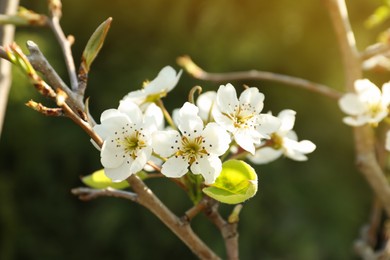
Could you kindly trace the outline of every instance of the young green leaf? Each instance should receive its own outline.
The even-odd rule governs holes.
[[[83,66],[85,71],[87,74],[89,70],[92,63],[98,54],[100,50],[103,45],[104,41],[110,27],[112,20],[111,16],[99,26],[92,35],[88,41],[87,45],[86,46],[82,55],[82,68]]]
[[[239,160],[230,160],[223,163],[222,170],[220,174],[214,183],[208,187],[203,189],[204,193],[218,201],[229,204],[236,204],[241,203],[255,195],[257,191],[257,176],[255,170],[248,164],[243,161]]]
[[[82,182],[88,186],[93,188],[100,189],[108,188],[109,187],[117,189],[123,189],[129,187],[127,180],[115,183],[105,175],[104,170],[105,169],[101,169],[101,170],[96,171],[90,175],[81,178]]]

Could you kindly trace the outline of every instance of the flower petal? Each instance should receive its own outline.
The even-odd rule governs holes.
[[[139,107],[138,105],[137,105],[133,102],[127,99],[125,100],[120,101],[120,106],[119,104],[118,110],[122,112],[128,116],[131,122],[138,125],[138,124],[142,123],[142,112]]]
[[[154,103],[150,103],[147,107],[144,113],[144,119],[145,125],[152,129],[151,131],[162,130],[164,127],[164,118],[163,113],[160,107],[159,107]]]
[[[355,90],[356,90],[360,100],[363,102],[368,103],[379,103],[381,98],[381,92],[377,86],[369,80],[367,79],[359,79],[361,80],[356,80],[354,84]]]
[[[237,131],[234,135],[234,138],[236,142],[240,147],[254,155],[255,151],[254,141],[248,130],[239,130],[241,131]],[[255,143],[258,144],[260,143],[260,139],[259,138],[258,143],[255,139]]]
[[[142,170],[151,156],[152,152],[152,148],[148,146],[142,149],[139,149],[139,150],[136,155],[136,157],[132,163],[130,167],[130,172],[133,173],[137,173]]]
[[[240,105],[243,106],[247,106],[244,104],[250,104],[255,113],[257,114],[261,112],[264,106],[264,94],[260,93],[258,89],[259,88],[252,87],[248,88],[241,93],[239,100]]]
[[[172,155],[180,149],[181,144],[181,140],[179,132],[175,130],[169,130],[165,131],[157,131],[152,134],[152,146],[154,151],[158,154],[163,157],[168,157]]]
[[[200,174],[204,177],[205,183],[206,184],[210,184],[214,183],[216,179],[219,175],[222,169],[222,163],[218,156],[203,156],[205,157],[198,158],[191,166],[191,172],[195,174]]]
[[[356,94],[352,93],[347,93],[339,99],[338,104],[339,102],[339,106],[344,113],[351,115],[358,115],[364,113],[366,109],[364,105]]]
[[[177,178],[181,177],[182,176],[188,172],[188,168],[189,164],[187,160],[183,157],[179,156],[174,156],[170,158],[162,165],[161,172],[161,173],[168,177]]]
[[[197,99],[196,104],[199,109],[199,115],[204,122],[210,122],[212,119],[212,110],[214,110],[216,106],[216,104],[215,106],[216,100],[217,92],[213,91],[208,91],[206,92],[201,94]]]
[[[219,126],[215,123],[208,123],[202,133],[203,139],[204,137],[204,142],[205,148],[208,152],[219,156],[225,153],[229,147],[231,140],[230,136],[223,128]]]
[[[287,110],[282,110],[278,115],[279,120],[280,118],[281,123],[280,127],[278,131],[278,132],[285,133],[286,133],[293,129],[295,122],[295,117],[296,113],[294,110],[286,109]]]
[[[277,150],[270,147],[266,147],[256,150],[256,153],[252,156],[248,156],[248,159],[252,162],[256,164],[265,164],[273,161],[280,157],[283,153],[284,152],[280,149]]]
[[[124,150],[120,145],[118,148],[116,141],[112,138],[108,138],[103,144],[102,148],[101,149],[101,162],[104,167],[113,168],[117,167],[122,164],[125,160],[126,159],[126,155]]]
[[[231,114],[235,111],[239,104],[236,91],[234,87],[229,82],[226,86],[222,85],[219,88],[217,92],[217,103],[218,107],[222,113]]]
[[[151,82],[144,87],[145,91],[148,95],[153,94],[157,94],[161,92],[168,92],[172,90],[176,85],[181,75],[182,71],[179,71],[179,73],[175,73],[177,72],[170,66],[165,66],[165,67],[161,69],[156,78],[151,81]]]
[[[124,180],[128,178],[128,177],[133,174],[130,171],[130,165],[132,164],[124,162],[119,167],[113,168],[104,168],[104,171],[107,176],[115,182],[119,182]]]
[[[191,136],[192,133],[193,135],[194,136],[198,136],[201,132],[203,129],[203,123],[202,119],[198,116],[198,107],[188,102],[186,102],[180,110],[179,113],[178,124],[179,122],[178,127],[182,134],[187,136]]]
[[[281,124],[281,120],[278,118],[269,114],[260,114],[257,119],[259,123],[259,124],[256,128],[257,131],[261,134],[265,136],[269,136],[267,135],[277,131],[280,128]]]

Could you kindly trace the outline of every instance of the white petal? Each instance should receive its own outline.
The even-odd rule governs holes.
[[[360,100],[363,102],[373,103],[377,103],[380,101],[381,97],[381,92],[377,86],[373,83],[367,79],[362,79],[360,80],[356,80],[354,85],[355,89],[356,90]]]
[[[150,157],[152,153],[152,148],[150,147],[146,147],[144,148],[139,150],[134,161],[132,163],[130,168],[130,172],[133,173],[137,173],[143,169]]]
[[[175,130],[169,130],[165,131],[157,131],[152,134],[152,146],[154,151],[158,154],[163,157],[168,157],[170,156],[179,150],[181,145],[181,138],[179,132]]]
[[[155,79],[153,80],[147,85],[144,88],[147,94],[157,94],[163,92],[168,92],[172,90],[176,85],[181,75],[182,71],[181,71],[177,74],[175,70],[170,66],[167,66],[162,69],[161,70]]]
[[[205,148],[208,152],[219,156],[225,153],[229,147],[231,140],[230,136],[223,128],[219,126],[215,123],[208,123],[202,133],[202,135],[204,138],[205,144],[204,142]]]
[[[181,177],[182,176],[188,172],[188,168],[189,164],[187,160],[185,159],[186,158],[173,156],[174,157],[169,158],[163,165],[161,169],[162,174],[163,174],[168,177],[177,178]]]
[[[108,109],[104,111],[103,111],[100,118],[101,123],[102,123],[106,120],[113,117],[123,116],[121,112],[119,110],[115,109]]]
[[[235,130],[235,128],[233,120],[221,113],[221,112],[218,107],[212,111],[213,115],[213,117],[216,123],[225,129],[230,132],[234,132]]]
[[[107,117],[102,123],[103,124],[95,125],[93,128],[96,133],[104,140],[106,139],[127,124],[131,123],[129,119],[125,114],[121,113],[120,113],[116,115],[118,116]]]
[[[304,140],[297,142],[296,147],[295,145],[294,149],[300,152],[305,154],[313,152],[316,148],[316,145],[310,141],[308,140]]]
[[[130,171],[130,164],[129,164],[125,162],[124,163],[119,166],[120,167],[112,168],[104,168],[104,171],[107,176],[115,182],[119,182],[124,180],[128,178],[128,177],[133,174]]]
[[[179,123],[178,127],[183,134],[187,136],[198,136],[201,132],[203,129],[203,123],[202,119],[198,116],[198,107],[188,102],[186,102],[180,110],[179,113],[179,117],[178,119]]]
[[[248,156],[248,159],[252,162],[256,164],[265,164],[273,161],[280,157],[283,153],[284,152],[280,149],[276,150],[270,147],[265,147],[257,150],[256,151],[255,155],[251,156],[252,155]]]
[[[256,129],[257,131],[263,135],[267,136],[267,135],[277,131],[280,127],[281,126],[281,122],[279,118],[276,117],[269,114],[260,114],[258,117],[259,126]]]
[[[342,111],[347,114],[352,115],[358,115],[364,113],[366,109],[365,105],[362,103],[357,95],[353,93],[347,93],[338,100],[339,106]]]
[[[293,129],[295,122],[295,118],[296,112],[293,110],[288,109],[281,111],[278,115],[279,120],[280,118],[281,123],[280,127],[278,131],[278,132],[285,133],[286,133]]]
[[[255,113],[257,113],[257,114],[261,112],[264,106],[264,94],[260,93],[258,89],[254,87],[252,87],[243,91],[240,96],[239,101],[240,105],[246,104],[250,104],[252,109],[254,109]]]
[[[239,130],[241,131],[237,131],[234,135],[234,138],[238,145],[245,150],[253,154],[255,153],[255,150],[254,141],[250,134],[248,134],[248,131],[243,130]]]
[[[367,121],[363,119],[363,117],[356,118],[352,117],[344,117],[343,120],[344,123],[351,126],[361,126],[367,123]]]
[[[150,103],[147,107],[144,113],[144,117],[145,125],[148,126],[154,130],[162,130],[164,127],[164,118],[163,113],[160,107],[159,107],[154,103]]]
[[[213,91],[208,91],[204,93],[203,93],[198,97],[196,102],[197,106],[199,109],[199,115],[204,122],[210,122],[212,119],[212,110],[216,108],[215,107],[217,92]]]
[[[236,91],[234,87],[229,82],[226,86],[222,85],[219,88],[217,94],[217,103],[218,107],[222,113],[232,114],[238,106],[239,104]]]
[[[125,154],[125,152],[122,147],[117,147],[116,141],[111,138],[108,138],[103,144],[101,151],[101,162],[104,167],[113,168],[117,167],[123,163],[128,155]]]
[[[200,174],[204,177],[206,185],[207,184],[211,184],[215,182],[215,180],[219,175],[222,169],[222,164],[220,159],[216,156],[205,156],[202,158],[198,158],[191,166],[191,172],[195,174]]]
[[[129,100],[121,100],[119,105],[118,110],[122,112],[127,115],[132,123],[136,124],[140,124],[142,121],[142,113],[139,107],[133,102]]]
[[[140,89],[142,90],[136,90],[129,93],[125,96],[123,97],[122,101],[124,101],[128,100],[133,102],[139,105],[140,104],[146,100],[144,99],[148,96],[147,95],[144,90],[145,89]]]
[[[311,141],[305,140],[299,142],[292,140],[286,138],[286,139],[283,140],[285,151],[285,155],[290,158],[297,161],[302,161],[307,160],[307,158],[304,154],[310,153],[314,151],[316,147]]]

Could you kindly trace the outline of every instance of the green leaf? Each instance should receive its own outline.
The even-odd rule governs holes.
[[[100,50],[103,45],[104,41],[110,27],[112,20],[111,16],[99,26],[92,35],[88,41],[87,45],[86,46],[82,55],[82,65],[86,71],[84,72],[88,72],[92,63],[98,54]]]
[[[256,194],[258,186],[257,185],[257,176],[255,171],[250,165],[243,161],[239,160],[230,160],[223,163],[221,172],[214,184],[209,187],[203,189],[204,193],[218,201],[229,204],[236,204],[241,203],[248,199],[252,197]]]
[[[128,181],[114,182],[104,174],[104,169],[103,169],[96,171],[90,175],[85,176],[81,179],[83,183],[90,187],[98,189],[102,189],[110,187],[112,188],[119,189],[123,189],[129,187]]]

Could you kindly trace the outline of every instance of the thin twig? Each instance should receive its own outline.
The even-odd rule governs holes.
[[[71,193],[79,198],[80,200],[87,201],[98,198],[99,197],[114,197],[126,199],[135,202],[137,202],[138,198],[138,195],[132,192],[118,190],[111,188],[99,189],[95,189],[84,187],[79,187],[71,190]]]
[[[365,51],[361,52],[360,57],[362,60],[366,60],[373,57],[377,55],[382,55],[389,54],[390,50],[390,45],[388,44],[379,43],[368,47]]]
[[[50,28],[51,28],[62,50],[65,61],[65,63],[68,73],[71,87],[72,91],[76,92],[78,87],[78,83],[75,65],[71,49],[71,43],[65,35],[60,24],[61,12],[61,2],[58,0],[55,1],[51,0],[50,10],[51,14],[49,21]],[[55,2],[55,4],[51,3]]]
[[[186,56],[178,57],[177,63],[181,66],[191,75],[195,78],[208,81],[221,82],[226,82],[238,80],[264,80],[277,82],[293,86],[311,91],[333,99],[339,99],[342,95],[342,93],[323,84],[315,83],[301,78],[280,74],[265,71],[261,71],[255,70],[235,72],[219,73],[213,73],[207,72],[202,69],[192,61],[190,57]]]
[[[57,106],[58,104],[63,110],[65,115],[71,119],[85,131],[100,148],[103,144],[103,140],[98,136],[89,123],[88,123],[79,117],[69,106],[66,102],[62,102],[62,103],[57,102]]]
[[[205,208],[204,213],[210,220],[220,231],[224,240],[227,255],[227,259],[232,260],[238,260],[239,258],[238,237],[239,235],[237,231],[237,222],[231,223],[228,222],[224,219],[222,217],[218,211],[219,203],[209,198],[208,202],[208,207]]]
[[[182,218],[183,221],[185,221],[189,222],[197,215],[204,210],[207,204],[207,201],[204,197],[199,203],[195,205],[191,208],[185,212],[184,216]]]
[[[51,85],[54,89],[58,88],[62,90],[67,94],[68,98],[68,102],[71,107],[81,115],[85,119],[86,116],[83,114],[85,110],[85,106],[83,102],[83,97],[78,95],[71,90],[70,89],[57,73],[40,50],[38,45],[32,41],[27,41],[26,45],[30,53],[27,57],[34,68],[35,69],[43,74],[45,78],[49,85]]]
[[[188,222],[184,222],[169,210],[158,198],[143,182],[137,175],[133,175],[128,178],[129,184],[138,195],[138,199],[137,202],[142,205],[148,209],[156,216],[173,232],[188,246],[191,251],[201,259],[220,259],[193,231],[191,227]]]

